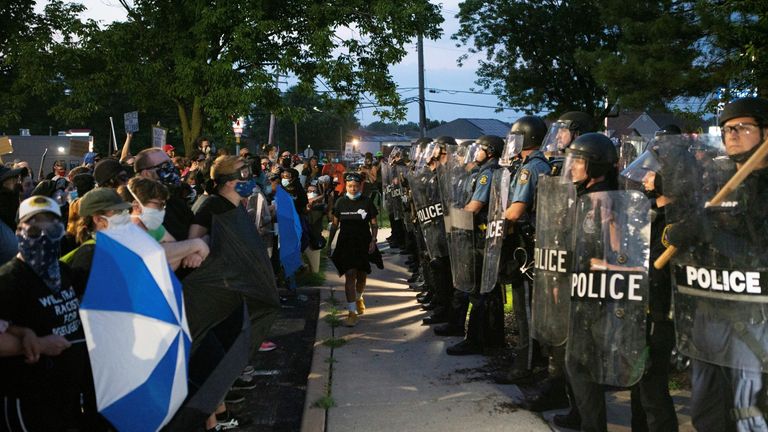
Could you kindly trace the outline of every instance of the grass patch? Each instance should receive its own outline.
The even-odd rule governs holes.
[[[338,362],[339,361],[332,357],[328,357],[325,361],[327,363],[332,365]]]
[[[331,337],[322,342],[323,345],[334,349],[337,348],[344,346],[347,342],[347,340],[343,338],[337,338]]]
[[[313,403],[313,406],[318,408],[325,409],[329,409],[335,407],[336,405],[335,401],[332,396],[328,395],[327,395],[320,398]]]
[[[330,304],[334,306],[338,306],[341,302],[332,295],[329,295],[329,296],[325,298],[325,301]]]
[[[319,272],[315,273],[307,271],[297,275],[297,286],[320,286],[324,284],[326,279],[324,272]]]
[[[512,285],[510,284],[505,284],[507,285],[503,285],[506,295],[506,301],[504,305],[504,312],[505,314],[509,313],[513,313],[513,306]]]

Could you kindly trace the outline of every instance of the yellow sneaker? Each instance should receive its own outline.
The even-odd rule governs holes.
[[[352,327],[356,326],[359,320],[358,315],[357,313],[350,311],[349,310],[347,318],[344,321],[344,326],[348,327]]]
[[[356,300],[356,305],[357,313],[358,315],[362,315],[365,311],[366,307],[365,306],[364,300],[362,298],[358,300]]]

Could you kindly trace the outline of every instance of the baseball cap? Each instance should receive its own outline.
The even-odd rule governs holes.
[[[170,151],[174,151],[175,149],[175,147],[169,144],[167,144],[162,147],[162,150],[166,152]]]
[[[92,190],[85,194],[80,200],[80,207],[79,214],[82,216],[89,216],[98,211],[121,210],[129,209],[133,206],[129,203],[124,201],[113,189],[101,187]]]
[[[61,214],[60,207],[56,201],[48,197],[40,195],[34,195],[21,202],[18,211],[18,220],[22,222],[31,217],[39,213],[48,212],[55,214],[57,217],[61,218]]]

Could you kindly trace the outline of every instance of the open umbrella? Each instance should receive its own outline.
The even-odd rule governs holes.
[[[202,265],[183,279],[185,302],[194,343],[190,365],[190,395],[177,416],[167,428],[173,431],[186,431],[213,412],[247,363],[254,346],[258,347],[276,318],[280,308],[275,279],[265,246],[262,242],[253,222],[241,206],[225,213],[214,215],[210,234],[210,253]]]
[[[191,341],[187,325],[180,284],[168,266],[163,248],[145,232],[131,224],[123,228],[97,232],[92,268],[80,311],[93,372],[98,410],[120,431],[157,431],[171,419],[187,395],[187,366]]]

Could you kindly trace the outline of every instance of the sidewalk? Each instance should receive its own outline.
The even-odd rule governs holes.
[[[385,270],[375,269],[369,277],[365,295],[366,311],[355,328],[337,327],[332,330],[333,337],[346,339],[347,343],[330,351],[333,361],[330,393],[336,406],[326,412],[324,425],[317,424],[322,417],[315,413],[312,430],[335,432],[360,431],[495,431],[504,430],[527,431],[557,431],[548,423],[556,412],[548,412],[543,416],[517,408],[515,401],[521,398],[518,387],[494,384],[489,377],[477,372],[488,362],[484,356],[453,357],[445,354],[445,348],[459,341],[458,337],[436,337],[429,326],[421,326],[421,319],[428,315],[421,310],[405,280],[409,275],[404,263],[405,257],[387,249],[385,241],[378,244],[384,256]],[[629,431],[629,392],[615,392],[606,395],[609,404],[610,431]],[[339,278],[333,269],[328,269],[326,285],[332,285],[333,296],[340,301],[338,308],[344,309],[343,278]],[[312,367],[313,375],[329,375],[321,370],[328,365],[315,359]],[[692,430],[688,417],[680,416],[681,431]],[[389,230],[380,230],[379,240],[389,236]],[[322,322],[318,322],[318,336],[322,327],[331,327]],[[315,373],[319,365],[321,372]]]

